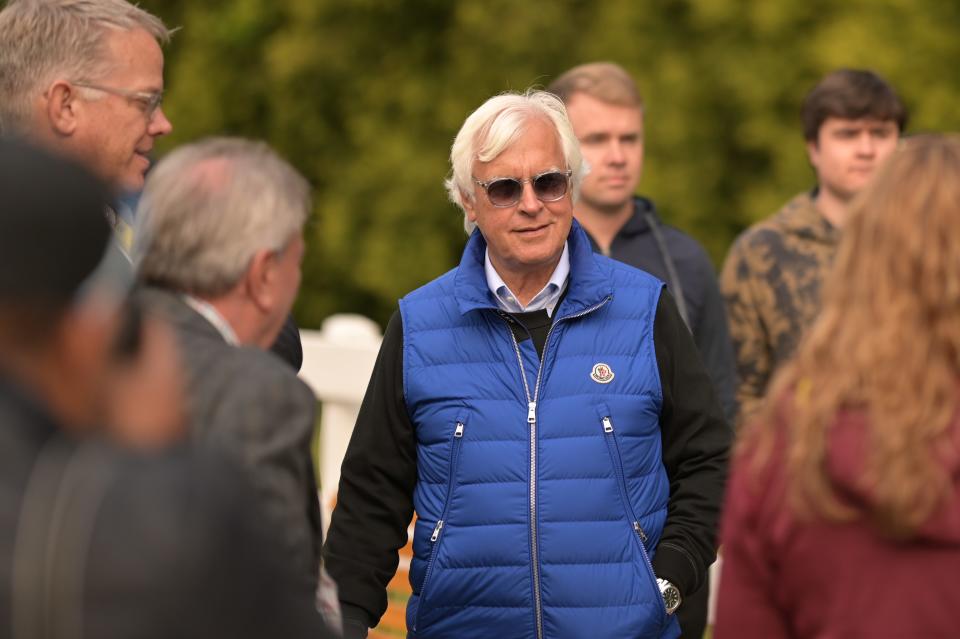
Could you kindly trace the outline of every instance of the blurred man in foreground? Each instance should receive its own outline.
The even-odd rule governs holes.
[[[0,639],[69,636],[105,639],[157,639],[173,637],[328,637],[313,609],[312,592],[302,587],[260,526],[258,510],[244,499],[243,479],[212,459],[187,451],[146,454],[124,451],[98,440],[104,421],[118,415],[110,406],[117,370],[125,370],[139,331],[128,331],[132,310],[126,304],[130,268],[107,251],[111,232],[103,216],[108,190],[83,169],[21,144],[0,139],[0,354]],[[180,398],[165,393],[166,402],[176,405],[161,413],[175,420]],[[139,410],[152,414],[157,407],[147,403]]]

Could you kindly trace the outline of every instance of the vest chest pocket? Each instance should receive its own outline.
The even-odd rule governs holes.
[[[412,630],[417,631],[421,626],[421,618],[427,602],[428,589],[433,571],[434,571],[452,498],[466,424],[466,414],[460,414],[453,425],[451,451],[445,498],[441,515],[434,527],[430,538],[431,546],[430,554],[419,596],[419,602]]]
[[[646,545],[649,540],[648,536],[641,525],[629,497],[619,444],[615,433],[613,419],[610,409],[604,404],[599,404],[597,408],[597,412],[621,498],[625,514],[629,522],[643,558],[645,572],[649,579],[651,588],[658,598],[660,597],[655,575]],[[660,605],[661,612],[666,616],[666,609]]]

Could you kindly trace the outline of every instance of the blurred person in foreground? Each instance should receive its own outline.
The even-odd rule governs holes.
[[[320,560],[321,528],[318,495],[310,449],[317,403],[312,392],[287,365],[267,352],[288,315],[300,285],[304,243],[302,231],[310,208],[310,187],[303,177],[264,143],[232,138],[212,138],[181,147],[167,156],[151,172],[137,210],[141,225],[134,252],[145,288],[139,298],[174,325],[185,364],[188,430],[192,441],[225,455],[247,470],[257,500],[308,584],[317,587]]]
[[[148,339],[160,325],[148,318],[131,319],[126,293],[131,281],[129,267],[109,249],[111,233],[103,215],[108,189],[79,166],[18,142],[0,139],[0,380],[0,638],[69,637],[107,639],[241,637],[326,637],[313,608],[312,592],[302,588],[260,527],[258,511],[246,501],[241,479],[213,460],[183,449],[150,454],[108,445],[101,437],[106,422],[121,415],[111,405],[117,367],[128,368],[141,340]],[[148,419],[178,420],[180,397],[162,386],[171,369],[162,368],[150,390],[162,401],[158,406],[148,394],[140,395],[139,411]],[[129,331],[128,322],[145,322],[139,331]],[[143,431],[135,431],[134,443],[144,444]]]
[[[827,74],[807,95],[800,111],[808,159],[816,174],[816,187],[793,198],[777,213],[745,230],[732,245],[723,265],[720,282],[725,301],[737,361],[739,422],[743,423],[756,411],[775,370],[792,355],[805,330],[812,324],[820,308],[820,292],[831,267],[852,199],[869,183],[874,173],[894,150],[907,122],[907,111],[893,87],[872,71],[843,69]]]
[[[960,348],[960,136],[926,135],[908,139],[850,208],[834,268],[824,286],[823,308],[791,362],[778,373],[764,409],[740,435],[723,521],[724,558],[715,638],[957,637],[960,600]]]
[[[676,300],[679,312],[689,328],[730,423],[736,416],[735,390],[736,386],[735,362],[723,303],[714,269],[704,249],[694,238],[661,221],[651,199],[634,195],[641,177],[644,157],[644,104],[636,83],[622,67],[607,61],[578,65],[562,74],[546,88],[563,100],[589,170],[583,181],[574,214],[586,232],[595,251],[646,271],[664,281]],[[703,587],[685,597],[677,613],[683,635],[692,638],[700,638],[706,627],[709,585]]]
[[[53,151],[76,159],[106,182],[113,192],[104,210],[120,249],[129,256],[137,225],[133,209],[126,202],[142,189],[156,140],[173,131],[162,107],[164,58],[161,46],[169,41],[173,32],[157,17],[124,0],[9,0],[0,13],[0,134],[22,136]],[[297,326],[289,316],[271,350],[298,371],[302,362],[302,350]]]
[[[387,609],[386,587],[395,572],[413,512],[416,518],[406,619],[410,637],[511,638],[674,638],[680,634],[674,613],[685,594],[698,590],[712,561],[730,433],[694,343],[662,281],[596,253],[572,213],[584,171],[579,146],[561,100],[548,92],[493,96],[468,117],[453,142],[448,193],[461,209],[470,236],[458,267],[404,297],[390,321],[344,461],[324,559],[340,588],[347,636],[364,636]]]

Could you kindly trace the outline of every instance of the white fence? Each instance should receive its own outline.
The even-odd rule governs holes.
[[[324,321],[320,331],[301,330],[304,358],[300,376],[310,386],[321,402],[320,469],[324,528],[329,522],[339,482],[341,465],[375,361],[382,339],[379,327],[375,322],[361,315],[340,314],[331,316]]]

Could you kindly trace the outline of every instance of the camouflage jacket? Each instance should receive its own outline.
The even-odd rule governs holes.
[[[740,424],[757,409],[775,369],[792,355],[804,331],[813,321],[819,310],[821,284],[833,261],[840,234],[815,208],[811,193],[803,193],[793,198],[779,212],[744,231],[733,244],[723,266],[720,287],[726,303],[730,331],[735,351],[738,375],[737,399],[740,407],[739,420]]]

